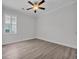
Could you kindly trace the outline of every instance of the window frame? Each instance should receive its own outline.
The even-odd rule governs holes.
[[[14,15],[9,15],[9,14],[6,14],[4,15],[4,31],[6,34],[16,34],[17,33],[17,16],[14,16]],[[6,16],[9,16],[10,17],[10,20],[9,21],[11,22],[8,24],[8,23],[6,23],[7,21],[6,19],[8,18]],[[10,32],[6,32],[6,29],[7,27],[9,28]],[[12,19],[13,19],[13,16],[15,19],[14,19],[15,24],[13,24]],[[15,27],[15,29],[14,28],[12,28],[13,26]],[[10,26],[10,28],[8,26]],[[15,25],[15,26],[14,25]],[[7,27],[6,26],[7,26]],[[14,30],[13,29],[14,29]],[[12,30],[13,30],[13,31]]]

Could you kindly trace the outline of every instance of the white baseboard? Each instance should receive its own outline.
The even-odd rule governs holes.
[[[48,40],[49,39],[45,40],[47,39],[42,37],[38,37],[36,38],[41,39],[49,42],[58,44],[69,47],[77,49],[77,46],[73,45],[66,44],[61,42],[57,42]]]
[[[65,44],[61,42],[54,42],[47,39],[47,40],[45,39],[47,38],[40,37],[36,37],[38,38],[28,38],[20,40],[10,42],[4,43],[1,44],[4,45],[14,43],[27,40],[34,39],[39,39],[43,40],[53,43],[59,44],[62,45],[73,48],[77,49],[78,48],[74,45],[70,46],[72,45]]]
[[[7,42],[2,43],[2,45],[5,45],[14,43],[23,41],[33,39],[35,38],[27,38],[25,39],[19,40]]]

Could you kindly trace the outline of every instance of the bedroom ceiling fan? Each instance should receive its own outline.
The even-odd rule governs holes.
[[[30,1],[27,2],[32,5],[32,7],[24,10],[30,10],[30,9],[34,10],[34,13],[36,13],[38,9],[45,10],[44,6],[43,8],[42,5],[45,1],[45,0],[40,1],[42,2],[35,2],[33,3]],[[23,7],[22,9],[24,9]]]

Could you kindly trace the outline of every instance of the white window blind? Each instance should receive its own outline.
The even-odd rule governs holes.
[[[17,22],[17,17],[15,16],[5,15],[5,25],[4,29],[6,33],[16,33],[17,29],[16,30]]]

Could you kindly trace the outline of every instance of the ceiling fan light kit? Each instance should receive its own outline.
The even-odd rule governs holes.
[[[35,13],[36,13],[38,9],[45,10],[44,6],[43,8],[42,5],[45,1],[45,0],[40,1],[42,2],[37,2],[33,3],[30,1],[27,2],[32,5],[32,7],[24,10],[28,10],[32,9],[34,12]],[[22,9],[24,9],[23,7]]]

